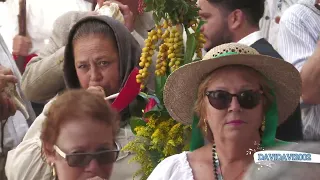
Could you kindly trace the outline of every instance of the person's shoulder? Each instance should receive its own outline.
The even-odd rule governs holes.
[[[41,142],[39,138],[33,138],[22,142],[14,149],[8,152],[8,154],[5,169],[8,179],[13,180],[21,180],[38,179],[49,180],[51,172],[50,166],[46,163],[42,156],[41,147]]]
[[[285,22],[296,21],[302,19],[304,19],[307,15],[308,17],[309,11],[310,13],[310,8],[301,4],[294,4],[285,11],[281,17],[281,21],[279,22]]]
[[[170,156],[171,157],[168,157],[162,161],[161,162],[158,166],[161,167],[163,164],[165,168],[169,168],[170,165],[170,169],[173,168],[177,168],[181,165],[185,165],[186,162],[187,164],[187,153],[189,152],[182,152],[182,153]]]
[[[56,19],[54,23],[56,25],[64,25],[68,27],[71,26],[77,22],[81,19],[87,16],[88,14],[88,12],[80,11],[70,11],[68,12],[67,12],[63,14]]]
[[[152,173],[149,177],[148,180],[165,180],[182,179],[186,179],[181,177],[192,177],[192,171],[190,167],[188,162],[187,157],[188,152],[183,152],[179,154],[178,154],[168,157],[159,163]]]

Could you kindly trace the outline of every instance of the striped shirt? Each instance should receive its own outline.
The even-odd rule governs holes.
[[[302,0],[297,3],[291,7],[285,12],[281,18],[278,36],[278,51],[284,59],[292,64],[300,71],[306,61],[313,53],[316,47],[316,44],[319,39],[320,31],[320,12],[314,5],[316,0]],[[320,105],[307,105],[302,102],[301,105],[304,138],[308,140],[320,140]]]
[[[298,0],[266,0],[265,3],[265,9],[264,14],[260,21],[260,29],[264,38],[273,46],[276,51],[277,49],[277,37],[279,26],[280,25],[276,23],[276,17],[281,17],[286,10],[292,5],[298,2]]]

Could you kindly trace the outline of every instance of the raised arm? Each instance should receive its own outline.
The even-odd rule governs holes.
[[[54,28],[49,42],[40,53],[39,56],[33,58],[28,64],[22,78],[22,89],[28,99],[34,102],[45,102],[52,98],[59,92],[65,88],[63,76],[63,72],[64,50],[69,32],[74,23],[87,15],[87,12],[74,12],[69,12],[59,17],[56,21],[53,26]]]

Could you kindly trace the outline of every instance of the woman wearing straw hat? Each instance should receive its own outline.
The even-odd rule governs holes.
[[[209,179],[226,180],[242,179],[244,173],[253,160],[253,153],[261,148],[272,147],[286,143],[275,139],[277,126],[285,121],[290,114],[294,111],[299,101],[301,90],[301,80],[298,71],[290,64],[282,60],[262,55],[250,47],[240,44],[232,43],[222,45],[212,49],[205,55],[203,60],[183,66],[170,75],[166,83],[164,91],[164,103],[169,113],[175,120],[185,124],[197,123],[199,128],[203,131],[208,143],[204,146],[192,152],[185,152],[170,157],[162,161],[156,168],[148,179],[153,180],[159,179],[174,180],[179,179],[188,180],[199,179],[204,180]],[[194,111],[200,119],[194,118]]]

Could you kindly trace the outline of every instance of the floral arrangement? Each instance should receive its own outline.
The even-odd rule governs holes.
[[[149,72],[149,68],[152,63],[152,58],[157,58],[156,63],[155,77],[156,87],[154,94],[139,93],[139,98],[146,102],[146,107],[142,108],[143,113],[143,117],[132,117],[130,123],[132,130],[135,134],[136,138],[125,146],[122,150],[134,152],[136,156],[130,161],[135,161],[141,164],[141,169],[136,172],[134,176],[142,175],[142,179],[146,179],[157,165],[166,157],[189,150],[189,146],[191,137],[191,126],[187,126],[177,122],[172,119],[166,109],[163,102],[163,90],[166,80],[170,74],[182,65],[187,64],[202,58],[202,49],[205,41],[203,36],[200,31],[203,22],[199,20],[198,11],[196,0],[144,0],[144,4],[140,5],[147,12],[152,11],[156,26],[151,32],[149,32],[148,37],[145,41],[145,46],[142,51],[139,65],[141,68],[136,78],[136,82],[141,83],[141,89],[145,88]],[[183,37],[183,31],[187,33]]]

